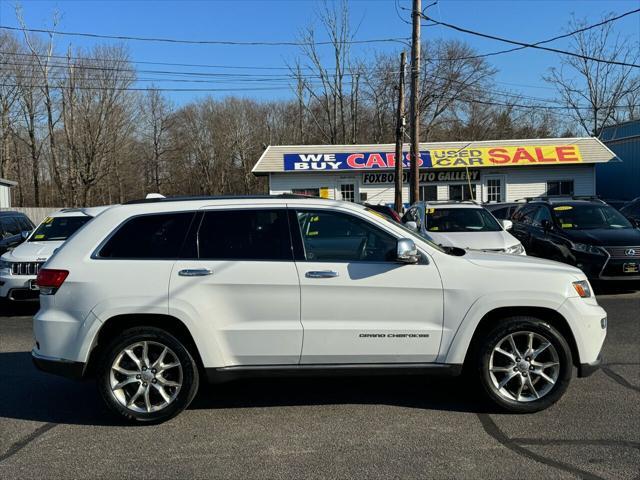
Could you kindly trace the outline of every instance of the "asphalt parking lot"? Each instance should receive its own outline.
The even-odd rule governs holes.
[[[30,362],[32,308],[0,309],[0,478],[117,478],[125,475],[140,478],[422,478],[640,478],[640,294],[613,289],[598,298],[609,315],[609,334],[604,350],[606,365],[589,379],[574,379],[565,397],[551,409],[531,415],[500,414],[477,397],[462,380],[409,377],[354,379],[301,379],[243,381],[203,389],[187,412],[160,426],[125,426],[105,411],[92,382],[80,383],[37,372]]]

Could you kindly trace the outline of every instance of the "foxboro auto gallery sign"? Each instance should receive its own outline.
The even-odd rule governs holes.
[[[545,146],[521,146],[483,147],[452,150],[438,149],[420,151],[418,162],[420,168],[454,168],[545,165],[554,164],[568,164],[581,163],[583,159],[579,147],[575,145],[549,145]],[[395,152],[359,152],[357,153],[326,153],[284,154],[284,171],[324,171],[394,169],[396,162]],[[405,153],[402,160],[405,167],[409,167],[409,154]]]
[[[478,181],[480,172],[478,170],[459,170],[455,171],[421,171],[419,174],[419,183],[456,182]],[[395,172],[366,172],[362,174],[363,185],[376,185],[394,183],[395,179]],[[403,170],[403,183],[409,183],[409,172]]]

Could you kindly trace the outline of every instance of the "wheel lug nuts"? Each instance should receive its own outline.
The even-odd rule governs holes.
[[[152,369],[151,372],[154,374],[156,374],[156,369]]]
[[[145,381],[143,384],[144,388],[145,387],[148,385]]]
[[[526,357],[526,361],[530,361],[530,357]]]
[[[527,377],[527,373],[525,372],[524,371],[522,375],[525,377]]]
[[[154,383],[157,383],[157,380],[155,379],[153,379],[152,382],[152,383],[156,384]]]
[[[518,371],[518,367],[514,367],[514,369],[513,370],[517,372]]]
[[[144,371],[148,370],[147,369],[147,367],[143,366],[142,369]]]
[[[530,370],[534,370],[534,366],[530,366]]]
[[[522,360],[520,358],[516,358],[516,362],[520,362]]]
[[[136,374],[136,379],[140,379],[141,377],[142,376],[138,374],[137,376]]]

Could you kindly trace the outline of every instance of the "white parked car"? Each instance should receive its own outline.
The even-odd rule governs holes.
[[[586,277],[579,269],[560,263],[528,257],[458,250],[451,254],[401,225],[387,220],[363,206],[350,203],[286,195],[274,197],[167,199],[143,200],[109,208],[65,243],[38,273],[41,307],[34,319],[33,361],[42,370],[74,377],[95,377],[102,397],[111,409],[129,420],[158,423],[177,414],[190,404],[202,380],[219,381],[244,375],[356,374],[459,374],[466,366],[492,400],[509,411],[530,412],[542,409],[557,401],[567,389],[575,365],[579,376],[587,376],[597,368],[606,331],[606,314],[596,301]]]
[[[31,233],[24,242],[0,257],[0,298],[16,301],[29,300],[37,300],[39,296],[35,278],[40,268],[57,249],[74,233],[82,226],[99,213],[109,207],[93,207],[82,209],[64,209],[53,213],[46,217]]]
[[[499,221],[483,207],[472,202],[418,202],[410,207],[402,218],[404,224],[435,243],[444,247],[455,247],[467,249],[497,252],[521,255],[526,255],[525,249],[519,241],[507,231],[513,224],[508,220]]]

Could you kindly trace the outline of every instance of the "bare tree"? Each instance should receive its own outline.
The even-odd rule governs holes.
[[[575,120],[588,135],[598,136],[605,125],[626,118],[624,103],[626,99],[636,98],[640,87],[640,81],[632,76],[634,72],[633,67],[623,66],[576,57],[561,56],[559,68],[553,67],[544,79],[555,86],[562,102],[570,109]],[[614,32],[612,23],[607,23],[596,28],[578,33],[572,37],[571,51],[586,57],[594,57],[632,64],[637,63],[640,56],[640,46],[637,40],[621,37]],[[569,30],[575,30],[586,26],[586,21],[573,18],[569,25]],[[635,110],[631,110],[630,115],[635,114]],[[612,14],[604,18],[610,18]]]
[[[166,154],[170,148],[168,134],[172,121],[173,107],[170,101],[163,96],[160,91],[152,87],[146,93],[142,99],[141,106],[142,141],[145,146],[145,186],[147,191],[160,192],[165,175],[165,169],[164,165]]]

